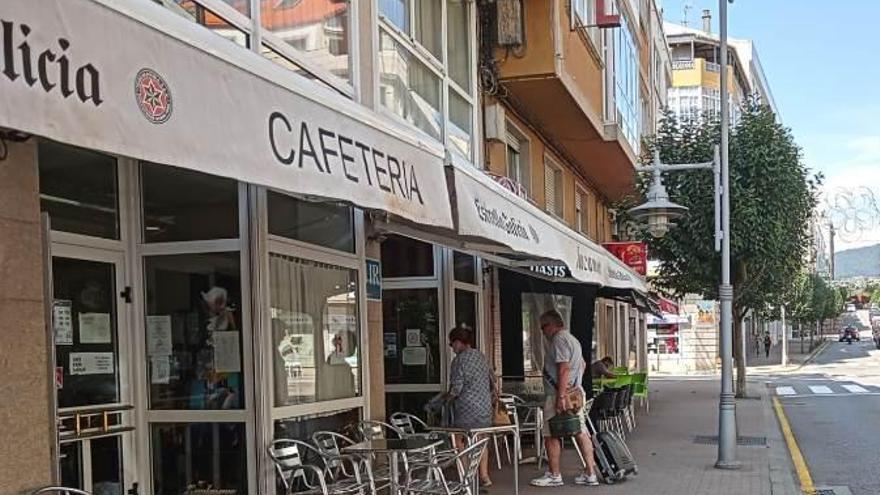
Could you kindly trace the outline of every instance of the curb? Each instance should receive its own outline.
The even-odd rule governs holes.
[[[818,354],[825,350],[830,344],[831,340],[825,340],[822,344],[811,352],[805,360],[796,368],[792,371],[800,371],[804,367],[812,362]]]
[[[768,457],[768,474],[770,485],[770,495],[797,495],[803,493],[795,479],[795,467],[782,434],[781,427],[775,414],[766,386],[761,395],[763,407],[765,430],[769,450]]]

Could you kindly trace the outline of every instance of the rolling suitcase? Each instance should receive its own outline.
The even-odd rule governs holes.
[[[591,420],[587,417],[586,419],[594,447],[594,454],[597,466],[603,480],[608,484],[624,480],[630,475],[635,475],[639,472],[634,458],[623,440],[615,432],[597,432]]]

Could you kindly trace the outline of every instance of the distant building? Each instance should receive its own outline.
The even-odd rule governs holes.
[[[695,119],[705,115],[716,118],[721,111],[720,88],[720,37],[711,31],[711,15],[707,9],[703,11],[703,29],[697,29],[666,22],[665,31],[672,59],[672,85],[669,90],[668,101],[669,108],[678,118]],[[731,119],[735,122],[739,116],[739,108],[748,96],[755,95],[778,115],[778,111],[754,44],[751,40],[729,38],[728,69],[729,102]]]

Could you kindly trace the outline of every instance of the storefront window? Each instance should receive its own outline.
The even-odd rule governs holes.
[[[151,425],[153,482],[153,493],[160,495],[177,495],[187,493],[196,493],[199,488],[210,494],[214,490],[219,493],[247,494],[247,469],[245,427],[244,423],[156,423]]]
[[[147,163],[142,163],[142,170],[144,242],[171,242],[237,238],[239,234],[237,183],[233,180],[174,167]]]
[[[119,224],[117,170],[116,158],[107,155],[49,141],[41,140],[38,147],[39,174],[41,210],[49,213],[52,230],[119,240]]]
[[[454,278],[456,281],[470,284],[477,284],[476,265],[476,257],[462,253],[456,251],[453,254],[453,264]]]
[[[445,345],[447,337],[440,335],[439,318],[438,291],[434,288],[428,289],[383,289],[383,307],[385,384],[407,383],[412,384],[427,384],[440,383],[440,345]]]
[[[275,421],[274,430],[275,439],[296,439],[310,441],[312,434],[318,431],[327,431],[338,432],[355,439],[358,435],[356,426],[361,419],[360,409],[343,410],[324,412],[310,415],[287,418]]]
[[[558,294],[540,293],[524,293],[521,296],[523,328],[523,367],[525,375],[534,374],[540,374],[544,366],[545,338],[540,327],[540,316],[551,309],[559,312],[565,323],[565,328],[571,328],[572,297]]]
[[[467,326],[472,329],[477,329],[477,322],[478,318],[477,309],[477,292],[459,289],[455,289],[454,299],[455,305],[455,324]]]
[[[117,291],[114,264],[55,257],[52,262],[54,299],[53,304],[53,326],[55,337],[56,365],[61,373],[61,383],[58,389],[58,406],[63,408],[116,403],[119,399],[116,298]]]
[[[307,260],[273,254],[270,257],[270,290],[273,339],[275,407],[361,396],[357,271]]]
[[[419,277],[434,277],[434,250],[433,245],[410,238],[390,235],[381,244],[382,276],[386,278]]]
[[[355,252],[355,244],[353,210],[351,207],[337,204],[309,202],[269,190],[267,197],[268,209],[268,233],[349,253]]]
[[[351,1],[343,0],[312,2],[261,0],[262,27],[274,34],[316,65],[349,83],[351,75],[351,63],[350,50],[351,30],[350,23]]]
[[[145,257],[146,301],[146,349],[150,390],[150,408],[155,409],[198,410],[244,409],[244,386],[242,368],[242,337],[241,286],[239,252],[157,256]]]

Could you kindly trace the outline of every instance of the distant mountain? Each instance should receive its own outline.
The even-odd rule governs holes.
[[[835,279],[842,279],[861,276],[868,277],[873,277],[880,276],[880,244],[858,248],[837,252],[834,257],[835,261]]]

